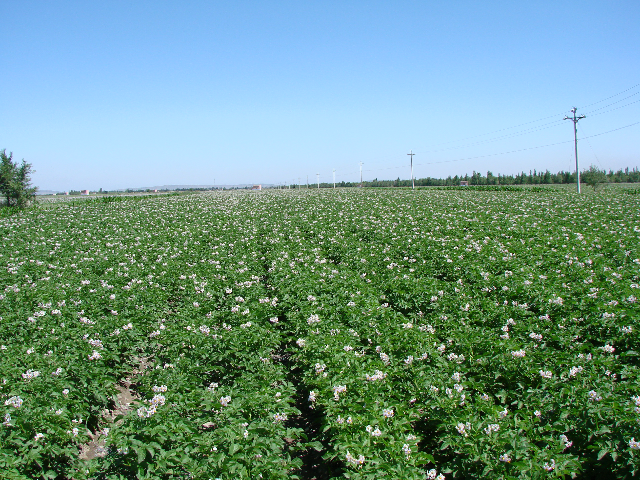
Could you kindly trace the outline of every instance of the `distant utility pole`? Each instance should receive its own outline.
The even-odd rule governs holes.
[[[362,168],[363,162],[360,162],[360,181],[361,187],[363,182],[362,173]]]
[[[411,175],[412,185],[412,189],[415,189],[413,171],[413,166],[412,161],[414,155],[416,155],[412,153],[412,151],[411,149],[409,154],[406,154],[411,156]]]
[[[309,188],[309,184],[308,175],[307,176],[307,190]]]
[[[319,190],[319,173],[316,173],[317,177],[317,187]]]
[[[333,187],[335,190],[335,169],[333,169]]]
[[[301,188],[301,179],[302,178],[298,177],[298,185],[300,191]]]
[[[576,167],[577,189],[577,193],[581,193],[580,182],[580,176],[578,159],[577,136],[577,125],[578,121],[587,117],[584,115],[576,116],[577,110],[576,106],[570,111],[573,113],[573,117],[565,116],[564,120],[568,119],[573,121],[574,127],[574,139],[575,155]]]

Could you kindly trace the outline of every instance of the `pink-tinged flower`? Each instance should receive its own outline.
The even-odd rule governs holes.
[[[590,400],[594,401],[598,401],[602,400],[602,396],[598,395],[596,391],[592,390],[588,392],[589,401]]]
[[[466,425],[462,423],[458,423],[456,426],[456,429],[460,435],[462,435],[466,437],[468,436],[467,430],[467,426]]]
[[[569,372],[569,376],[572,377],[576,376],[577,374],[582,372],[583,371],[583,367],[579,366],[575,366],[571,368]]]
[[[96,350],[93,350],[93,353],[90,355],[88,355],[88,359],[91,360],[96,360],[102,358],[101,354]]]
[[[408,458],[411,454],[411,449],[409,445],[407,444],[403,444],[402,450],[406,457]]]
[[[23,400],[18,396],[14,396],[5,401],[5,406],[12,406],[15,408],[19,408],[23,405]]]
[[[338,401],[339,399],[339,395],[342,393],[346,392],[347,388],[346,385],[339,385],[333,387],[334,400]]]
[[[369,381],[377,381],[382,380],[388,375],[380,370],[376,370],[374,374],[375,375],[366,375],[366,380]]]
[[[273,415],[274,421],[274,423],[277,423],[286,421],[288,418],[288,416],[284,413],[276,413]]]
[[[360,467],[365,463],[365,458],[362,454],[358,456],[360,457],[356,458],[347,451],[346,456],[346,461],[351,464],[355,466]]]

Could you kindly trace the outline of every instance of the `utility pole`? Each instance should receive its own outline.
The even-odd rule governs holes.
[[[309,184],[308,175],[307,176],[307,190],[309,188]]]
[[[335,190],[335,169],[333,169],[333,187]]]
[[[576,168],[577,190],[578,195],[581,193],[580,182],[580,176],[578,159],[577,136],[577,125],[578,121],[587,117],[584,115],[576,116],[577,110],[576,106],[570,111],[573,113],[573,117],[565,116],[564,120],[568,119],[573,121],[574,127],[574,140],[575,154]]]
[[[298,188],[300,191],[301,187],[301,179],[302,178],[298,177]]]
[[[362,168],[363,162],[360,162],[360,184],[361,184],[360,186],[362,187],[363,180],[362,175]]]
[[[406,155],[410,155],[411,159],[411,175],[412,185],[412,189],[415,189],[413,171],[413,166],[412,161],[414,155],[416,155],[412,153],[412,151],[411,149],[409,154]]]
[[[319,190],[319,173],[316,173],[317,177],[317,187]]]

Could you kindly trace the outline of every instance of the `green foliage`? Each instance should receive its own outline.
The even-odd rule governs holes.
[[[31,187],[31,173],[33,173],[32,166],[23,159],[20,164],[13,161],[13,153],[6,154],[6,149],[0,150],[0,195],[4,198],[6,206],[11,207],[25,208],[35,197],[36,187]]]
[[[541,187],[523,187],[511,185],[471,185],[469,186],[453,186],[439,187],[443,190],[455,190],[471,192],[485,192],[489,191],[496,192],[521,192],[525,191],[530,192],[536,192],[536,193],[548,191],[548,189]]]
[[[581,175],[581,180],[589,186],[593,187],[594,191],[595,191],[598,185],[606,183],[608,181],[606,173],[603,169],[602,171],[592,164],[588,169],[583,171]]]
[[[0,219],[0,284],[0,468],[3,478],[146,479],[250,479],[331,478],[371,479],[480,478],[525,479],[568,478],[632,478],[639,470],[640,366],[640,248],[638,244],[640,196],[619,194],[613,189],[580,197],[561,190],[495,190],[490,188],[410,190],[220,192],[66,202]]]

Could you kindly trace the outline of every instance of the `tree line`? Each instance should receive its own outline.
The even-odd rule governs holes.
[[[475,171],[471,174],[449,176],[445,178],[428,177],[424,178],[418,178],[414,180],[416,186],[459,186],[461,182],[466,181],[470,185],[527,185],[576,184],[576,176],[575,172],[560,171],[552,174],[549,170],[542,171],[530,170],[528,174],[524,172],[514,175],[494,175],[490,170],[483,174]],[[616,171],[611,170],[607,171],[599,169],[593,165],[588,169],[584,170],[581,174],[581,183],[593,186],[603,183],[640,183],[640,170],[636,167],[632,169],[627,168]],[[399,177],[395,180],[378,180],[366,181],[362,182],[362,187],[411,187],[411,180],[401,179]],[[353,187],[360,186],[359,182],[343,182],[336,182],[336,187]],[[320,182],[320,188],[333,188],[333,182]],[[309,187],[317,187],[315,183]]]

